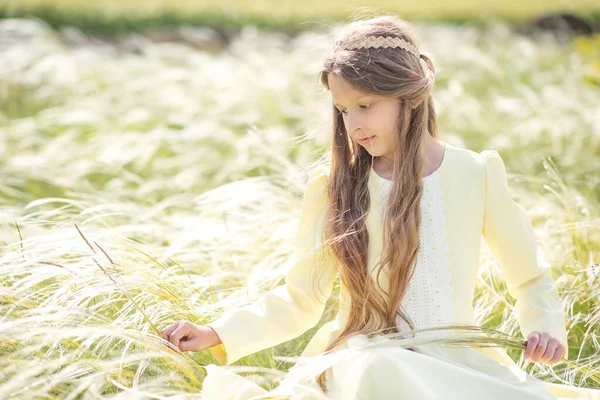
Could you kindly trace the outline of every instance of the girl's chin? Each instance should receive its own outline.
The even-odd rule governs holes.
[[[377,149],[378,148],[371,145],[362,145],[370,154],[375,155],[377,155],[381,152]]]

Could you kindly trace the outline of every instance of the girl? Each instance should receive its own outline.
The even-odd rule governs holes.
[[[163,331],[163,337],[183,351],[197,351],[208,348],[221,365],[228,365],[245,356],[294,338],[318,324],[336,277],[340,276],[340,299],[337,317],[320,328],[302,352],[303,358],[355,349],[354,356],[335,363],[318,376],[316,390],[307,390],[304,398],[353,399],[508,399],[600,399],[600,392],[544,382],[524,373],[502,348],[483,348],[430,346],[402,347],[383,335],[451,324],[477,324],[472,307],[482,234],[505,274],[509,293],[516,298],[516,313],[523,336],[529,340],[523,356],[530,361],[553,365],[569,355],[565,319],[554,280],[538,261],[536,236],[524,209],[509,197],[504,161],[495,150],[473,151],[456,147],[439,140],[432,94],[435,72],[431,58],[420,52],[411,25],[394,16],[381,16],[352,24],[325,62],[319,77],[332,96],[333,130],[331,167],[319,166],[309,179],[304,197],[292,268],[287,272],[286,283],[269,292],[254,303],[229,311],[206,327],[180,321]],[[202,390],[205,399],[257,399],[273,395],[249,380],[211,363]],[[431,330],[420,336],[435,336]]]

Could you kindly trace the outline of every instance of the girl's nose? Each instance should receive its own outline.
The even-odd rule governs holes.
[[[353,133],[358,129],[363,127],[361,125],[362,123],[361,118],[355,113],[349,113],[347,119],[348,117],[348,124],[347,128],[348,132]]]

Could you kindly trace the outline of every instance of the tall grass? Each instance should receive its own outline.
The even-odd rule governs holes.
[[[215,362],[208,351],[184,354],[167,348],[156,331],[179,319],[206,324],[226,310],[254,300],[281,283],[291,254],[307,167],[325,157],[329,141],[330,95],[317,87],[316,72],[333,39],[310,31],[291,39],[246,28],[222,53],[202,51],[181,43],[159,44],[135,34],[118,43],[104,42],[73,30],[55,31],[33,20],[0,21],[0,189],[0,285],[0,392],[11,398],[35,397],[73,399],[85,392],[88,398],[106,398],[120,392],[132,399],[164,396],[193,397],[201,388],[206,364]],[[484,242],[474,308],[483,328],[504,333],[495,343],[505,348],[524,370],[544,380],[597,388],[599,307],[600,195],[600,93],[597,77],[598,40],[592,38],[561,45],[548,36],[535,41],[514,35],[506,25],[494,25],[485,29],[422,24],[422,49],[432,52],[439,71],[435,96],[443,141],[477,150],[496,148],[507,162],[512,197],[528,210],[568,313],[570,362],[553,367],[527,362],[521,357],[523,344],[500,270]],[[298,355],[317,328],[335,316],[338,282],[319,325],[297,338],[235,362],[267,387],[274,387],[293,363],[277,357]],[[469,337],[473,345],[486,345],[482,337]]]
[[[221,29],[237,29],[246,25],[254,25],[266,30],[285,31],[300,31],[317,27],[324,21],[345,21],[352,15],[365,9],[364,3],[345,0],[281,2],[270,0],[243,1],[239,0],[204,1],[176,0],[105,0],[98,2],[78,0],[4,0],[0,4],[0,18],[35,17],[47,21],[54,27],[75,26],[89,32],[112,34],[151,29],[177,27],[184,25],[208,26]],[[520,2],[514,0],[500,1],[491,0],[475,2],[467,0],[417,2],[389,0],[375,0],[370,2],[368,10],[375,9],[380,12],[401,14],[403,18],[460,24],[485,25],[489,20],[500,19],[507,22],[521,23],[545,13],[570,12],[581,14],[597,24],[600,20],[600,8],[595,0],[552,0]]]

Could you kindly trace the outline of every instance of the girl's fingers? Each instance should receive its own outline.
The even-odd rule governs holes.
[[[178,321],[167,328],[161,331],[161,334],[164,339],[168,341],[170,341],[172,333],[176,330],[179,325],[180,322]]]
[[[556,339],[546,332],[533,332],[528,335],[526,347],[524,351],[524,358],[534,362],[543,362],[550,365],[557,364],[567,351],[562,344]]]
[[[170,341],[174,346],[179,348],[180,342],[182,338],[187,336],[191,336],[191,326],[187,323],[182,323],[173,332],[170,336]]]
[[[168,338],[177,327],[178,326],[178,322],[177,322],[162,331],[163,335],[166,335],[167,337]]]
[[[532,354],[531,355],[531,359],[535,362],[536,362],[540,361],[542,357],[545,353],[547,349],[549,339],[549,335],[543,333],[539,337],[539,341],[536,348]]]
[[[557,349],[554,355],[550,361],[551,364],[553,365],[559,363],[566,351],[567,350],[563,347],[565,346],[560,345]]]
[[[549,363],[553,358],[557,350],[558,346],[559,345],[557,340],[553,339],[552,339],[548,341],[548,345],[544,354],[541,356],[540,361],[545,363]]]
[[[524,358],[530,360],[531,358],[531,354],[533,353],[537,346],[540,338],[538,333],[537,332],[533,332],[528,335],[527,342],[527,346],[524,352]]]

